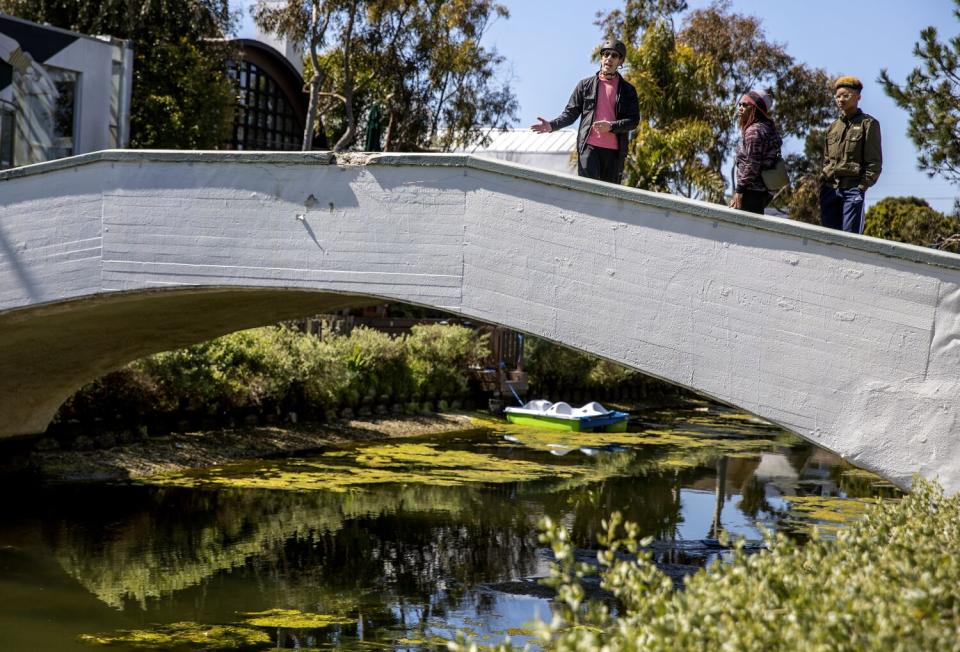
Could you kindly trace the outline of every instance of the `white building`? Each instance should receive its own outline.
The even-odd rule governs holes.
[[[576,151],[577,132],[572,129],[563,129],[541,135],[528,129],[514,129],[494,130],[490,132],[491,142],[486,146],[474,146],[462,149],[461,151],[483,157],[521,164],[549,171],[576,174]]]
[[[41,25],[0,13],[0,169],[30,164],[99,150],[126,147],[129,139],[129,116],[133,61],[131,42],[106,36],[93,37],[45,25]]]

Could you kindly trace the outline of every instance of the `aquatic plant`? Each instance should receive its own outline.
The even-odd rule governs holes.
[[[367,486],[390,484],[408,485],[453,486],[476,483],[503,483],[534,480],[545,478],[563,478],[585,473],[584,469],[558,468],[552,465],[517,459],[507,459],[488,454],[458,450],[443,450],[435,444],[408,442],[400,444],[382,444],[359,447],[346,458],[341,451],[334,451],[316,458],[270,462],[241,463],[202,470],[155,476],[144,481],[155,485],[193,487],[214,486],[301,491],[343,492]]]
[[[803,546],[780,533],[767,539],[768,550],[748,555],[737,545],[729,564],[716,563],[688,578],[684,591],[675,591],[671,580],[652,563],[650,553],[639,549],[650,541],[637,541],[637,527],[615,514],[605,522],[599,538],[605,548],[598,555],[602,570],[602,586],[613,593],[622,607],[616,615],[603,603],[586,600],[581,580],[592,568],[575,560],[569,534],[555,522],[545,520],[543,541],[551,546],[557,559],[548,582],[558,591],[552,622],[538,622],[538,635],[544,646],[558,650],[823,650],[856,651],[879,650],[956,650],[960,625],[960,494],[948,498],[936,485],[916,478],[912,493],[899,502],[875,503],[856,521],[828,541],[815,534]],[[477,644],[460,635],[451,650],[476,650]],[[508,641],[495,649],[512,649]]]
[[[318,629],[336,625],[350,625],[356,623],[358,619],[328,614],[309,613],[291,609],[272,609],[267,611],[242,613],[245,624],[255,627],[295,629]]]
[[[843,498],[832,496],[788,496],[783,497],[789,503],[789,508],[783,527],[792,531],[810,532],[815,527],[819,529],[821,533],[833,533],[856,519],[861,518],[876,501],[863,499]]]
[[[89,645],[108,646],[121,645],[137,649],[164,650],[188,647],[205,650],[220,650],[246,648],[270,643],[270,638],[266,633],[251,627],[228,625],[207,625],[191,622],[177,622],[172,624],[158,625],[151,629],[131,630],[119,630],[113,633],[83,634],[77,638],[82,642]]]

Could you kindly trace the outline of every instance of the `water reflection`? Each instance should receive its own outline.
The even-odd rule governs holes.
[[[718,541],[724,532],[759,543],[762,526],[803,537],[810,524],[845,515],[836,505],[798,501],[897,494],[877,477],[845,468],[836,458],[739,413],[714,409],[710,412],[652,413],[628,432],[571,443],[561,435],[493,428],[462,435],[349,448],[319,458],[250,464],[176,477],[176,486],[113,486],[48,490],[7,508],[0,529],[0,631],[24,631],[25,624],[54,621],[57,627],[35,627],[7,649],[69,649],[83,633],[148,630],[152,623],[199,623],[186,631],[213,624],[245,627],[242,614],[282,609],[332,617],[337,623],[321,627],[269,627],[270,646],[420,648],[461,630],[498,639],[508,633],[523,642],[523,626],[536,613],[549,618],[549,596],[529,578],[545,575],[549,557],[537,542],[536,523],[546,514],[568,526],[579,549],[591,549],[602,519],[616,509],[640,526],[641,536],[653,536],[655,559],[676,579],[726,553]],[[284,478],[271,489],[250,489],[248,479]],[[387,485],[369,480],[373,472],[392,479]]]

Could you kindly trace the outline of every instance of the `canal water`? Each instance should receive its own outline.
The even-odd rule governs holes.
[[[764,529],[805,539],[815,524],[828,536],[860,513],[873,498],[897,499],[899,492],[888,483],[751,416],[705,403],[635,413],[627,433],[601,434],[558,433],[483,421],[471,432],[335,447],[304,458],[251,462],[165,477],[149,483],[9,488],[0,510],[0,650],[183,649],[439,649],[460,630],[484,643],[529,640],[533,618],[550,619],[550,593],[536,581],[548,573],[550,553],[538,541],[537,522],[548,515],[567,526],[584,559],[590,559],[602,518],[617,509],[655,540],[651,547],[658,565],[681,587],[684,576],[727,556],[724,532],[760,548]]]

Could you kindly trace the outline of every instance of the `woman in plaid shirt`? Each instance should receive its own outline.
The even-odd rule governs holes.
[[[761,171],[772,168],[780,154],[782,139],[774,123],[770,117],[773,101],[769,93],[764,91],[752,90],[742,97],[738,105],[738,121],[742,136],[736,150],[736,180],[735,191],[729,207],[759,214],[763,213],[772,196],[762,180]]]

